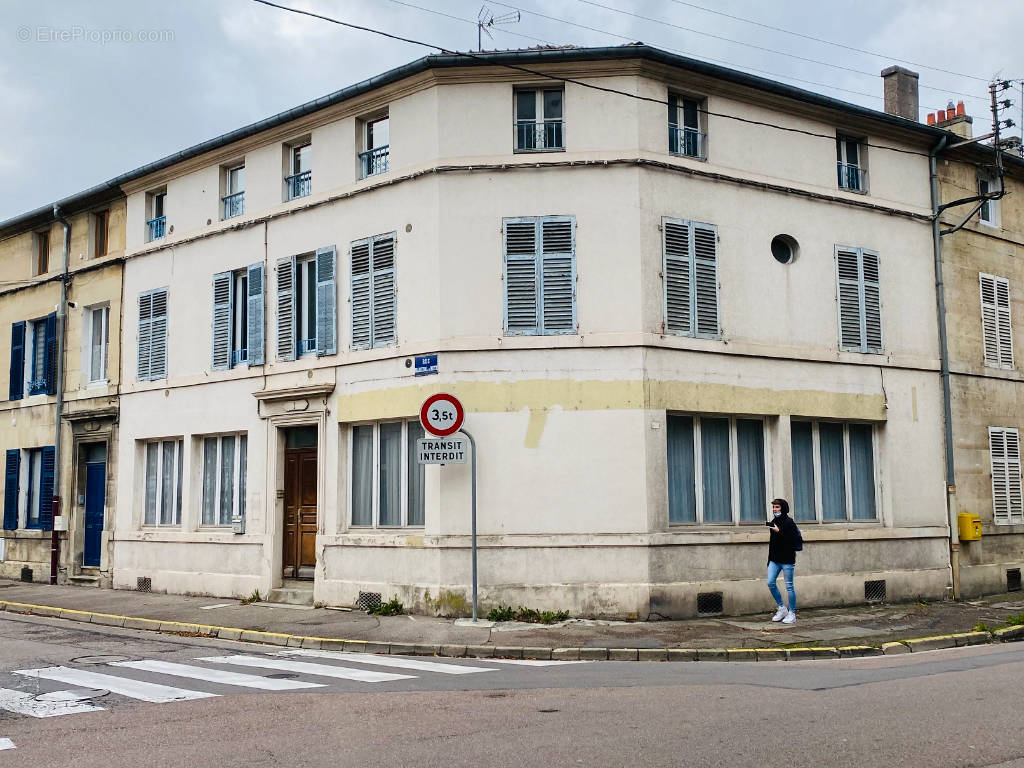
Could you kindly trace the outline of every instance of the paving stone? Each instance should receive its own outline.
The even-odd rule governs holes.
[[[123,627],[125,621],[125,617],[121,616],[94,614],[91,619],[91,623],[106,626]]]
[[[697,649],[697,657],[698,661],[728,661],[729,659],[728,652],[724,649]]]
[[[608,656],[608,648],[579,648],[579,660],[607,660]]]
[[[515,647],[495,646],[493,656],[496,658],[500,658],[523,659],[523,651],[522,647]]]
[[[638,649],[638,661],[668,661],[668,651],[664,649]]]
[[[613,648],[608,650],[608,660],[615,661],[634,661],[638,660],[638,649]]]
[[[323,646],[322,640],[318,638],[304,637],[300,647],[306,649],[320,650]]]
[[[549,660],[552,658],[552,649],[544,647],[524,647],[522,651],[524,659]]]
[[[301,647],[302,645],[303,638],[299,636],[292,635],[287,637],[287,647]]]
[[[439,646],[438,654],[439,656],[457,658],[465,656],[466,650],[466,645],[448,645],[444,644]]]
[[[160,632],[171,633],[200,634],[200,629],[199,625],[193,624],[187,624],[176,622],[161,622],[159,629]]]
[[[124,628],[144,630],[158,630],[161,622],[157,621],[132,617],[125,617],[123,625]]]
[[[818,649],[811,647],[800,647],[796,648],[790,648],[785,651],[788,659],[790,660],[813,659],[818,658],[817,653]]]
[[[551,655],[552,660],[580,660],[579,649],[577,648],[556,648],[552,650]]]
[[[341,640],[343,641],[336,641],[341,644],[342,648],[345,652],[358,653],[366,652],[367,643],[364,641],[357,641]],[[323,640],[323,647],[325,648],[329,647],[327,642]]]
[[[494,655],[494,647],[490,646],[470,645],[466,645],[465,657],[478,658],[492,658]]]
[[[217,637],[220,639],[236,641],[240,640],[242,632],[241,630],[230,628],[222,628],[217,630]]]
[[[754,649],[726,649],[727,657],[729,661],[757,661],[757,651]]]
[[[395,655],[414,655],[414,645],[407,643],[390,643],[389,653]]]
[[[901,642],[887,642],[882,645],[882,650],[884,655],[895,655],[911,653],[911,650],[908,646]]]
[[[361,648],[359,652],[374,654],[389,654],[391,646],[389,643],[381,642],[367,642],[362,644]],[[345,643],[345,650],[348,650],[348,643]]]
[[[771,649],[765,648],[756,650],[757,661],[784,661],[788,658],[785,649]]]
[[[989,642],[991,638],[988,632],[968,632],[966,633],[958,633],[953,635],[956,642],[957,647],[985,644]]]
[[[32,606],[29,612],[33,615],[51,617],[55,617],[59,618],[61,613],[62,609],[57,607],[43,606]]]
[[[61,609],[59,618],[71,621],[88,623],[91,622],[92,614],[90,613],[74,610]],[[157,628],[160,622],[158,620],[152,628]]]
[[[997,641],[1008,642],[1016,641],[1024,639],[1024,626],[1019,625],[996,630],[993,635]]]
[[[424,644],[410,644],[411,649],[410,654],[415,655],[430,656],[434,656],[438,655],[439,645]]]
[[[670,648],[668,651],[668,660],[672,662],[694,661],[698,661],[698,653],[697,649],[677,648]]]
[[[882,649],[870,646],[844,646],[838,648],[839,655],[844,658],[855,657],[865,657],[882,655]]]
[[[951,635],[906,640],[905,643],[910,647],[913,652],[919,652],[931,650],[952,648],[956,646],[956,641]]]

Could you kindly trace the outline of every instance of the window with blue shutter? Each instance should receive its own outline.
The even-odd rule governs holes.
[[[137,351],[138,356],[137,377],[139,381],[147,381],[165,378],[167,374],[167,351],[168,296],[166,287],[141,293],[138,300],[138,328]]]
[[[56,370],[57,364],[56,331],[57,320],[55,312],[45,317],[44,326],[45,339],[43,376],[45,383],[45,393],[51,395],[56,395]]]
[[[53,501],[55,477],[55,450],[53,446],[48,446],[41,449],[41,469],[39,489],[39,519],[40,529],[48,531],[53,529]]]
[[[231,330],[233,311],[233,277],[231,272],[224,272],[213,275],[212,348],[211,369],[215,371],[226,370],[231,367]]]
[[[336,282],[335,278],[336,268],[336,249],[333,245],[316,250],[316,353],[318,357],[337,353]]]
[[[17,400],[23,398],[25,357],[26,321],[12,323],[11,354],[9,372],[9,400]]]
[[[352,349],[363,349],[386,346],[395,343],[397,336],[397,318],[395,240],[394,232],[356,241],[351,244],[351,301]]]
[[[880,353],[882,349],[882,334],[880,310],[880,282],[878,254],[861,248],[838,246],[836,250],[836,260],[840,334],[840,345],[843,350],[864,353]]]
[[[261,262],[249,266],[247,272],[247,353],[249,366],[264,364],[264,266]]]
[[[714,225],[691,221],[665,218],[662,223],[664,302],[664,330],[668,333],[715,339],[720,336],[717,264],[717,229]]]
[[[3,530],[16,530],[18,526],[18,504],[20,469],[20,449],[8,449],[5,455],[5,479],[3,525]]]
[[[295,359],[296,353],[295,318],[295,259],[292,255],[279,259],[276,266],[277,278],[277,360],[282,361],[290,361]]]
[[[504,276],[505,282],[504,315],[505,332],[509,335],[548,335],[574,333],[577,327],[576,304],[575,219],[569,215],[504,219]]]

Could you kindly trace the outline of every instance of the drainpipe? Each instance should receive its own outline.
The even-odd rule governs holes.
[[[943,274],[942,269],[942,244],[940,226],[940,193],[937,166],[937,156],[947,144],[948,137],[944,135],[929,154],[930,185],[931,189],[933,248],[940,350],[940,364],[945,434],[945,470],[947,517],[950,530],[949,547],[951,577],[954,599],[960,599],[959,544],[956,520],[957,509],[951,398],[950,375]]]
[[[63,270],[61,282],[61,295],[57,313],[56,332],[56,353],[57,357],[56,384],[56,417],[54,443],[54,484],[52,506],[52,515],[54,519],[61,514],[60,486],[61,476],[61,438],[64,401],[64,386],[65,330],[67,311],[67,287],[68,283],[71,227],[70,223],[63,215],[59,206],[55,204],[53,208],[54,218],[62,224],[64,232],[63,243]],[[50,585],[56,585],[59,566],[59,534],[54,523],[51,532],[51,550]]]

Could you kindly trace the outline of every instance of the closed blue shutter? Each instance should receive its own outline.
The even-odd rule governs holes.
[[[336,354],[337,316],[336,266],[336,249],[333,245],[316,250],[316,274],[317,278],[316,293],[317,300],[316,313],[316,352],[318,357]]]
[[[373,238],[372,249],[371,326],[372,347],[380,347],[395,343],[396,339],[396,291],[394,235],[386,235]]]
[[[18,526],[18,504],[20,461],[20,449],[10,449],[6,451],[5,466],[5,481],[3,530],[16,530]]]
[[[52,530],[53,524],[53,505],[55,466],[55,450],[53,446],[47,446],[42,449],[40,481],[39,508],[40,529],[45,530]]]
[[[534,219],[505,219],[504,224],[504,250],[505,284],[504,311],[505,331],[507,335],[523,334],[530,335],[539,333],[539,300],[538,291],[540,284],[538,273],[538,222]]]
[[[351,243],[351,345],[353,349],[368,349],[371,343],[371,328],[370,311],[371,307],[370,290],[370,255],[371,239],[366,239]]]
[[[231,332],[233,309],[233,277],[231,272],[223,272],[214,275],[212,290],[213,296],[212,319],[212,349],[211,370],[215,371],[228,370],[231,366]]]
[[[57,320],[55,312],[45,318],[44,372],[46,393],[50,395],[56,395],[56,370],[57,364],[56,331]]]
[[[265,360],[264,305],[264,266],[261,262],[248,266],[247,283],[247,359],[250,366],[263,365]]]
[[[26,323],[23,321],[12,324],[12,332],[9,387],[9,400],[17,400],[23,398],[24,376],[24,363],[26,328]]]
[[[295,285],[295,257],[285,257],[277,261],[277,360],[282,361],[291,361],[295,359],[296,348]]]
[[[574,333],[576,328],[574,221],[571,217],[550,217],[541,220],[541,258],[542,262],[541,279],[542,334]]]

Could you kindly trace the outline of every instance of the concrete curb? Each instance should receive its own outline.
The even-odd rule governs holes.
[[[435,656],[457,658],[500,658],[579,661],[665,661],[672,662],[703,661],[756,662],[831,659],[904,654],[983,644],[1024,641],[1024,626],[1012,626],[988,632],[970,632],[909,639],[884,643],[880,647],[868,646],[769,648],[678,648],[656,649],[616,648],[562,648],[396,643],[275,633],[238,628],[151,619],[0,600],[0,611],[62,619],[76,622],[151,631],[179,636],[217,638],[227,640],[262,643],[275,646],[379,654]]]

